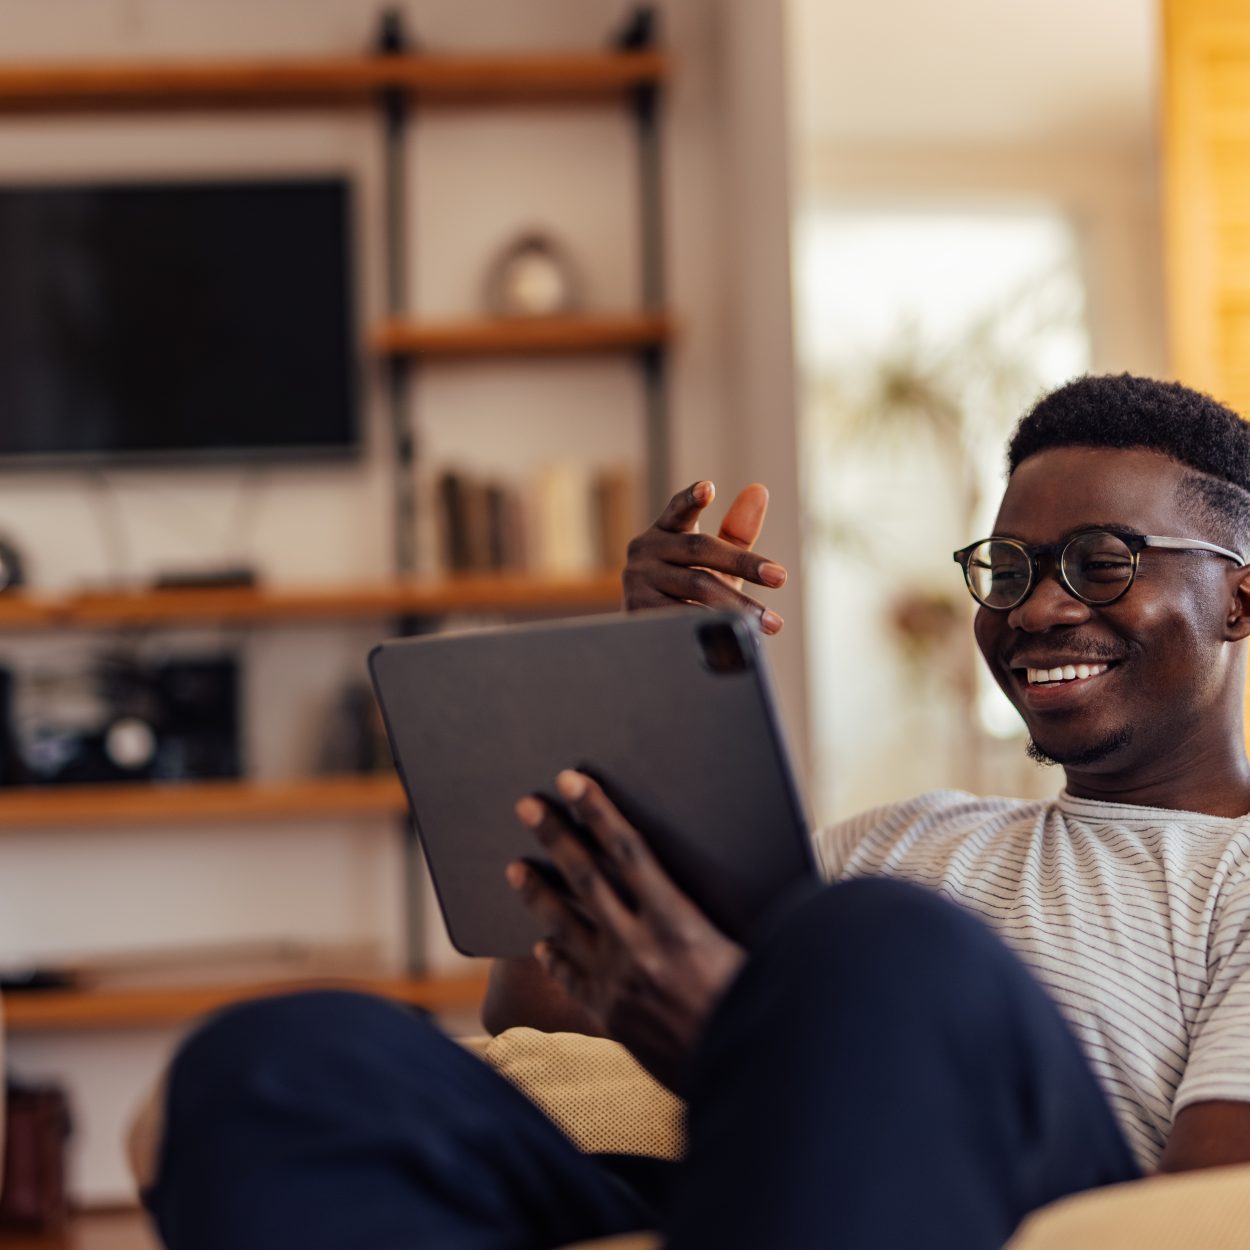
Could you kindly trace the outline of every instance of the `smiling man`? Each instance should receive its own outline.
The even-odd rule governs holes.
[[[986,663],[1027,724],[1033,758],[1061,765],[1066,786],[1055,800],[1030,802],[941,791],[866,813],[816,835],[827,886],[798,903],[747,952],[718,932],[666,878],[645,844],[588,777],[563,772],[556,784],[580,831],[536,797],[520,797],[516,810],[573,887],[572,902],[521,863],[508,876],[547,934],[530,962],[497,966],[486,1022],[574,1028],[615,1037],[690,1104],[690,1152],[650,1203],[605,1162],[585,1159],[512,1088],[421,1021],[358,995],[304,996],[236,1009],[191,1038],[172,1069],[161,1166],[150,1200],[170,1247],[358,1246],[545,1247],[658,1222],[670,1250],[987,1249],[1003,1245],[1025,1214],[1062,1195],[1140,1176],[1250,1160],[1250,774],[1241,729],[1250,611],[1250,438],[1239,418],[1210,399],[1175,385],[1124,376],[1080,379],[1040,401],[1010,442],[1008,484],[992,535],[955,553],[978,607],[975,632]],[[697,482],[632,544],[624,583],[630,608],[690,603],[741,607],[773,634],[783,623],[741,588],[780,585],[786,572],[754,551],[768,496],[753,486],[732,503],[717,537],[697,532],[713,490]]]
[[[981,610],[975,632],[986,663],[1029,727],[1031,756],[1066,767],[1070,792],[1146,805],[1185,807],[1220,815],[1243,815],[1248,770],[1237,728],[1244,696],[1244,649],[1228,645],[1242,639],[1238,573],[1250,533],[1250,474],[1243,423],[1216,405],[1180,388],[1122,378],[1087,380],[1049,397],[1019,429],[1010,448],[1011,477],[992,539],[956,553]],[[1075,395],[1138,391],[1146,402],[1099,425],[1068,407]],[[1225,439],[1195,437],[1194,417],[1226,424]],[[1065,444],[1079,433],[1127,443],[1123,447]],[[1042,577],[1039,564],[1049,561],[1058,576]]]
[[[1142,1167],[1179,1169],[1250,1160],[1250,843],[1250,775],[1242,727],[1250,596],[1242,551],[1250,550],[1250,444],[1244,422],[1212,400],[1175,385],[1128,377],[1084,378],[1047,397],[1021,422],[1008,450],[1010,476],[992,536],[954,553],[978,606],[974,633],[988,667],[1025,722],[1033,759],[1063,766],[1066,787],[1053,802],[1029,803],[947,794],[926,796],[822,832],[819,843],[832,876],[890,874],[936,886],[983,916],[1022,957],[1066,1016]]]

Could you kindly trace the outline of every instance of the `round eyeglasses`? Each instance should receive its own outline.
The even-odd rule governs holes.
[[[968,588],[979,604],[992,610],[1009,611],[1024,601],[1036,583],[1042,558],[1054,558],[1060,583],[1074,597],[1087,605],[1102,606],[1116,601],[1128,592],[1135,578],[1141,551],[1146,547],[1210,553],[1243,565],[1244,559],[1234,551],[1199,540],[1145,535],[1115,530],[1099,529],[1079,532],[1060,543],[1029,545],[1015,539],[994,537],[976,542],[954,553],[954,560],[961,565]]]

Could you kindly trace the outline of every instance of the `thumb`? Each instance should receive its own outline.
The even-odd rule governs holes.
[[[746,550],[752,549],[762,529],[769,500],[769,493],[766,487],[757,482],[745,487],[735,498],[724,515],[719,532],[720,538]]]

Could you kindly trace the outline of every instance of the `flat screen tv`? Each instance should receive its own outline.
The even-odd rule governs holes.
[[[358,447],[357,376],[349,185],[340,178],[75,186],[0,186],[0,468],[154,460],[219,461],[349,456]]]

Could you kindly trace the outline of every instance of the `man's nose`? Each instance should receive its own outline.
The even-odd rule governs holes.
[[[1044,632],[1052,628],[1079,625],[1089,620],[1092,614],[1091,608],[1073,596],[1061,582],[1056,570],[1041,575],[1024,600],[1009,612],[1007,619],[1009,626],[1027,632]]]

